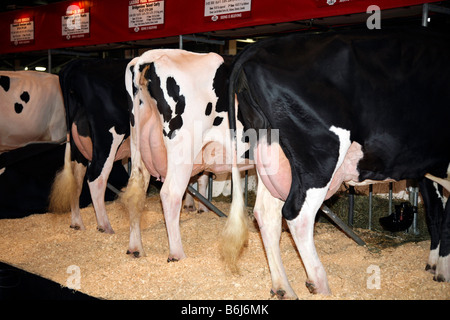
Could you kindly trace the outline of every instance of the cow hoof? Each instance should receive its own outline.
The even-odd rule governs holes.
[[[272,288],[270,292],[271,296],[272,297],[277,296],[278,299],[283,299],[285,297],[286,293],[286,291],[281,289],[278,289],[275,293]]]
[[[310,293],[315,294],[317,293],[317,291],[314,283],[307,281],[306,280],[305,284],[307,288],[310,292]]]
[[[307,287],[311,294],[315,294],[330,295],[331,293],[330,288],[329,290],[328,286],[326,282],[325,285],[319,283],[319,284],[314,283],[308,280],[305,283],[306,287]]]
[[[105,228],[97,226],[97,230],[102,233],[110,234],[114,234],[114,231],[110,228]]]
[[[82,228],[80,226],[76,225],[70,225],[70,229],[71,228],[75,230],[81,230]]]
[[[167,260],[168,263],[173,262],[177,262],[180,260],[178,259],[169,257]]]
[[[201,204],[200,204],[198,209],[197,212],[198,213],[200,214],[209,212],[209,210],[205,205]]]
[[[188,206],[184,205],[186,206],[183,206],[183,208],[185,211],[192,212],[196,210],[195,206],[190,205]]]
[[[431,274],[435,274],[436,269],[436,265],[432,266],[431,266],[428,264],[427,263],[425,270],[431,273]]]
[[[271,294],[271,298],[275,297],[280,300],[298,300],[298,297],[294,294],[288,294],[288,292],[282,289],[278,289],[275,293],[273,289],[271,289],[270,294]]]
[[[133,251],[127,250],[126,254],[129,255],[131,255],[132,254],[134,258],[139,258],[141,256],[139,251]]]
[[[437,282],[446,282],[446,280],[444,276],[440,274],[438,275],[433,277],[433,280]]]

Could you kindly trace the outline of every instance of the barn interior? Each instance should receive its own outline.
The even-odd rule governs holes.
[[[179,48],[196,52],[215,52],[227,55],[236,55],[246,46],[265,38],[291,33],[313,33],[339,30],[369,28],[369,23],[379,22],[382,27],[399,26],[424,26],[450,33],[450,1],[379,1],[379,12],[367,9],[373,4],[367,0],[343,1],[310,0],[303,6],[294,4],[294,0],[281,5],[272,13],[267,9],[274,2],[264,1],[258,4],[251,1],[250,16],[217,22],[205,22],[204,3],[184,7],[199,12],[184,14],[203,20],[196,22],[174,21],[170,16],[170,10],[176,8],[167,1],[163,26],[152,31],[124,32],[129,39],[118,37],[118,41],[103,42],[94,33],[99,27],[96,23],[105,23],[104,19],[94,20],[97,8],[117,7],[121,1],[116,0],[68,1],[46,0],[3,0],[0,5],[0,20],[1,30],[11,30],[14,20],[25,15],[34,16],[34,30],[32,42],[14,45],[10,31],[2,31],[0,38],[0,71],[36,70],[58,74],[71,60],[102,58],[130,58],[138,56],[148,50],[160,48]],[[326,203],[346,226],[353,230],[376,250],[381,246],[396,246],[411,242],[415,243],[429,239],[424,215],[415,181],[403,181],[374,189],[359,189],[343,185],[339,194]],[[10,168],[0,176],[0,219],[18,219],[37,214],[46,214],[48,210],[48,195],[54,176],[63,164],[64,145],[56,144],[43,144],[36,146],[29,146],[0,156],[0,166]],[[7,262],[0,265],[0,298],[11,299],[86,299],[97,298],[92,295],[72,290],[35,274],[22,270],[19,262],[18,269]],[[47,22],[40,15],[57,12],[57,26],[65,14],[64,9],[71,5],[87,8],[91,16],[89,34],[79,39],[62,39],[61,34],[45,35],[38,30]],[[378,220],[394,211],[394,207],[405,200],[418,207],[413,225],[401,233],[386,231],[379,225]],[[117,196],[116,190],[126,186],[128,176],[122,165],[117,163],[111,173],[109,183],[114,188],[109,188],[106,195],[106,201],[114,201]],[[88,210],[91,202],[86,180],[79,206]],[[230,201],[229,192],[207,199],[219,207]],[[382,240],[367,236],[361,229],[374,230],[383,234]],[[449,286],[438,289],[447,294],[444,299],[450,299]],[[321,215],[319,220],[335,224],[327,215]],[[250,189],[247,204],[250,209],[254,200]],[[150,188],[155,192],[161,185],[155,181]],[[35,195],[30,201],[24,201],[31,194]],[[118,299],[135,299],[120,295]],[[401,192],[403,198],[394,199]],[[375,214],[374,207],[379,208],[380,212]],[[0,263],[4,259],[0,251]],[[117,298],[105,296],[99,299]],[[49,37],[45,41],[38,37]],[[186,23],[186,32],[182,27]]]

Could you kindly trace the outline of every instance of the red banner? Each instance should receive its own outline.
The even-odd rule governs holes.
[[[52,49],[79,46],[84,46],[158,38],[197,33],[295,21],[357,13],[365,13],[368,7],[373,4],[373,0],[285,0],[281,1],[269,0],[144,0],[88,0],[84,1],[66,1],[28,9],[0,13],[0,30],[4,30],[0,35],[0,54],[16,52]],[[382,10],[420,4],[430,1],[410,0],[377,0],[376,3]]]

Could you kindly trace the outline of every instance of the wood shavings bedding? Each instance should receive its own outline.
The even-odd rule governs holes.
[[[76,266],[80,272],[80,292],[103,299],[199,300],[210,299],[246,299],[259,300],[270,299],[271,278],[260,234],[254,226],[250,231],[249,242],[240,259],[240,275],[232,274],[224,265],[219,252],[220,234],[226,220],[211,212],[200,214],[182,212],[180,221],[183,245],[188,258],[178,262],[167,263],[168,244],[164,219],[158,194],[147,198],[142,220],[142,237],[146,256],[138,259],[125,254],[128,246],[129,222],[124,207],[118,202],[107,203],[107,212],[116,234],[104,234],[97,231],[94,211],[92,206],[81,210],[87,231],[79,231],[69,228],[71,214],[38,214],[19,219],[0,219],[0,260],[4,262],[67,286],[71,275],[69,267]],[[373,249],[359,246],[333,225],[326,223],[316,223],[315,240],[318,253],[327,272],[332,296],[311,295],[305,286],[306,275],[300,258],[289,233],[283,231],[280,245],[283,262],[290,282],[300,299],[450,299],[450,283],[438,283],[432,280],[432,275],[424,270],[429,250],[429,241],[413,242],[392,248]],[[212,202],[224,212],[228,212],[230,203]],[[360,231],[360,235],[373,235],[369,230]],[[375,278],[377,271],[379,276],[379,284]]]

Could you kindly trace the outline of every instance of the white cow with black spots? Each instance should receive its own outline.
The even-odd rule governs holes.
[[[64,105],[61,91],[58,76],[52,74],[33,71],[0,71],[0,154],[9,151],[22,147],[30,143],[39,142],[63,142],[66,138],[66,125]]]
[[[213,53],[201,54],[174,49],[152,50],[133,60],[129,65],[126,72],[126,82],[127,90],[133,101],[131,120],[131,148],[132,170],[127,189],[123,197],[127,204],[130,215],[130,240],[128,252],[138,257],[144,254],[139,225],[141,212],[150,175],[161,179],[163,185],[160,193],[169,240],[169,254],[168,261],[176,261],[186,257],[182,244],[179,225],[179,219],[183,194],[191,177],[203,171],[219,173],[231,171],[231,152],[227,106],[227,89],[229,65],[221,56]],[[241,170],[249,169],[252,165],[243,162],[240,166]],[[238,184],[234,184],[234,188],[239,188]]]

